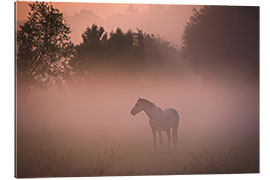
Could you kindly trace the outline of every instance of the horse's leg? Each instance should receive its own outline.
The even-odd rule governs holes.
[[[161,131],[158,131],[159,138],[161,146],[163,147],[163,143],[162,138]]]
[[[166,131],[166,132],[168,139],[168,150],[170,148],[171,138],[170,129]]]
[[[154,130],[152,129],[153,138],[154,146],[154,150],[156,153],[156,130]]]

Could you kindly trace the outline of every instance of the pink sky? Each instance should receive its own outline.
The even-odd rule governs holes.
[[[181,44],[181,37],[185,24],[192,13],[192,8],[198,8],[201,6],[187,5],[159,5],[137,4],[117,4],[95,3],[76,3],[58,2],[54,2],[53,5],[63,12],[67,22],[71,25],[72,33],[71,32],[72,41],[77,44],[81,42],[81,35],[87,26],[91,26],[91,24],[95,23],[104,27],[107,32],[114,30],[119,27],[125,30],[131,29],[135,31],[138,28],[143,30],[143,32],[157,34],[179,47]],[[26,20],[29,10],[28,2],[17,2],[16,6],[17,20],[20,23]]]

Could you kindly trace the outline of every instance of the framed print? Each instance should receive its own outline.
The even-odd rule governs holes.
[[[15,5],[16,17],[15,21],[16,73],[16,143],[16,178],[49,177],[123,176],[142,175],[224,174],[259,173],[259,7],[250,6],[173,5],[100,3],[17,1]]]

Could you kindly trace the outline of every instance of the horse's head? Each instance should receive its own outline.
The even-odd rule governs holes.
[[[135,116],[135,115],[143,110],[143,102],[141,98],[138,98],[137,102],[136,103],[132,109],[131,110],[131,114]]]

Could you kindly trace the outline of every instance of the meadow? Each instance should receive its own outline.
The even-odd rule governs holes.
[[[150,81],[145,78],[134,80],[124,78],[115,80],[103,78],[95,79],[88,86],[80,87],[76,86],[68,89],[52,89],[44,91],[36,91],[25,96],[17,97],[17,177],[54,177],[97,176],[148,175],[201,174],[226,173],[259,173],[259,106],[258,87],[247,84],[235,85],[211,83],[205,83],[196,77],[179,80],[157,78]],[[152,135],[147,117],[143,112],[133,117],[130,113],[131,108],[136,102],[138,96],[149,99],[161,108],[173,107],[177,109],[180,115],[177,147],[168,149],[166,135],[163,134],[164,147],[158,146],[158,150],[154,153]]]

